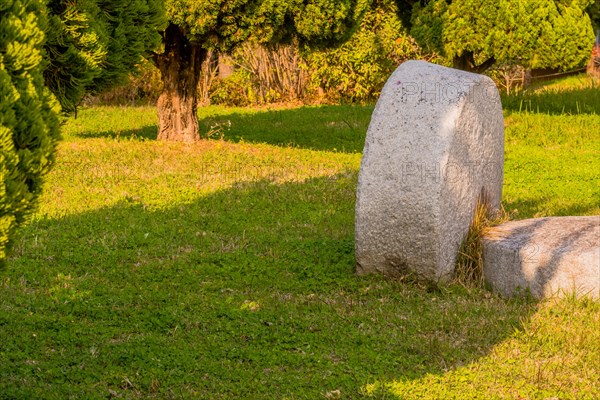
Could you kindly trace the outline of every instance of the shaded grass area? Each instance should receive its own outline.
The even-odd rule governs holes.
[[[212,138],[193,146],[157,143],[154,109],[96,108],[81,111],[79,118],[67,123],[56,166],[49,178],[38,215],[17,240],[9,267],[0,274],[0,399],[124,398],[298,399],[339,398],[595,398],[600,384],[599,335],[600,309],[597,303],[568,299],[535,304],[527,299],[505,300],[481,290],[354,275],[354,202],[360,153],[372,107],[341,106],[287,110],[204,109],[201,116],[204,132]],[[505,206],[519,217],[573,214],[599,214],[600,118],[592,114],[561,115],[506,111]]]
[[[353,275],[352,202],[356,175],[342,172],[338,175],[279,185],[263,181],[212,194],[171,209],[145,207],[144,198],[81,214],[37,221],[23,239],[2,287],[10,302],[2,301],[2,353],[0,393],[19,398],[107,397],[111,392],[123,397],[246,398],[321,398],[326,392],[338,390],[347,398],[362,397],[365,383],[400,376],[413,380],[427,373],[441,373],[448,367],[468,363],[511,334],[534,309],[528,302],[505,301],[484,292],[468,292],[459,287],[440,289],[387,281],[377,277],[359,278]]]
[[[200,132],[203,138],[222,139],[232,142],[260,143],[286,147],[352,153],[362,153],[366,129],[372,112],[372,106],[320,106],[289,109],[257,109],[210,106],[199,109]],[[69,141],[84,138],[104,138],[120,140],[155,140],[157,136],[156,113],[154,107],[97,107],[80,111],[78,120],[70,121],[65,130],[65,139]]]
[[[264,143],[279,146],[285,146],[350,153],[361,153],[363,149],[366,130],[372,111],[372,106],[333,106],[303,107],[300,112],[296,109],[277,109],[251,113],[246,112],[242,109],[223,115],[218,108],[206,110],[205,115],[201,120],[201,129],[205,132],[212,132],[217,136],[222,135],[226,140],[237,142]]]

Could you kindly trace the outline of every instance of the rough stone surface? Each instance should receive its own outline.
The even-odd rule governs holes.
[[[373,113],[366,140],[359,177],[356,210],[356,246],[357,269],[358,274],[378,272],[393,275],[410,271],[427,279],[442,280],[452,276],[458,248],[469,227],[479,195],[484,191],[489,197],[492,207],[496,208],[500,203],[503,179],[504,132],[502,108],[497,88],[488,77],[439,66],[421,61],[409,61],[402,64],[387,81]]]
[[[484,276],[493,289],[505,296],[511,296],[528,289],[535,298],[549,297],[554,295],[574,292],[580,295],[588,295],[595,298],[600,298],[600,216],[589,217],[553,217],[509,222],[494,228],[484,238]]]

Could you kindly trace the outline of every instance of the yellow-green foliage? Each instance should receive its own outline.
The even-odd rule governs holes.
[[[279,43],[288,41],[295,37],[304,42],[319,46],[328,46],[348,39],[370,4],[372,0],[304,0],[300,1],[226,0],[166,0],[165,4],[166,14],[170,23],[175,24],[186,33],[189,39],[207,46],[216,46],[227,49],[250,38],[262,43]]]
[[[412,26],[411,33],[423,47],[440,52],[451,61],[471,54],[477,66],[489,60],[502,64],[515,64],[530,68],[559,68],[566,70],[583,66],[589,58],[590,49],[593,42],[593,31],[590,16],[585,11],[587,6],[595,2],[588,0],[566,1],[562,0],[431,0],[424,6],[416,5],[412,14]]]
[[[354,101],[363,101],[372,100],[376,98],[389,76],[402,61],[412,58],[421,58],[420,50],[412,38],[407,35],[398,16],[395,2],[391,0],[375,0],[371,9],[365,15],[360,27],[350,40],[338,48],[318,51],[309,51],[305,58],[311,78],[312,83],[324,89],[333,100],[340,99]]]
[[[218,83],[211,96],[211,101],[215,104],[226,104],[240,106],[290,99],[303,101],[310,104],[313,100],[335,102],[341,101],[360,102],[371,101],[376,99],[389,76],[402,61],[413,58],[422,58],[419,47],[404,29],[398,14],[396,3],[392,0],[374,0],[371,7],[365,14],[358,28],[349,40],[338,47],[326,48],[307,46],[276,47],[252,49],[243,48],[233,53],[234,64],[239,67],[233,75]],[[247,51],[268,53],[262,57],[257,56],[258,63],[249,62],[253,57]],[[286,88],[277,87],[270,91],[265,89],[275,87],[269,83],[285,81],[290,85]],[[275,66],[269,64],[269,59],[288,60]],[[260,71],[272,71],[272,75],[266,78]],[[295,96],[288,96],[291,91]],[[293,78],[282,79],[282,76]]]
[[[5,259],[7,246],[16,228],[27,220],[34,207],[41,190],[42,177],[49,169],[52,163],[58,132],[57,104],[54,98],[44,86],[42,62],[44,34],[41,28],[43,11],[43,5],[37,1],[1,0],[0,5],[0,253],[0,262]]]

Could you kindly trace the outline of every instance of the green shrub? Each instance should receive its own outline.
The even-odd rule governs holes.
[[[7,248],[17,226],[27,221],[33,210],[40,192],[43,178],[53,162],[56,143],[59,135],[58,106],[54,98],[44,86],[43,69],[43,47],[44,38],[43,25],[44,5],[37,0],[21,1],[6,0],[0,3],[0,212],[0,262],[5,261]]]
[[[85,97],[84,105],[142,105],[154,104],[158,98],[162,89],[162,81],[160,76],[160,72],[148,59],[143,59],[138,65],[137,70],[130,74],[126,83],[109,90],[96,95]]]
[[[592,23],[590,17],[594,12],[591,6],[589,16],[584,9],[594,1],[588,0],[565,1],[561,0],[431,0],[424,5],[417,3],[413,9],[410,32],[420,45],[437,52],[446,58],[445,62],[459,68],[481,73],[496,65],[501,67],[514,65],[532,69],[557,68],[565,71],[582,67],[588,59],[593,36]]]
[[[249,71],[242,69],[237,69],[232,75],[224,79],[217,81],[211,91],[210,99],[212,104],[217,104],[242,107],[256,104],[256,97]]]
[[[407,35],[397,14],[396,2],[392,0],[375,0],[372,6],[366,13],[361,24],[349,41],[337,48],[330,49],[316,48],[294,44],[289,45],[264,47],[257,44],[246,44],[237,49],[232,55],[234,63],[238,68],[234,75],[218,82],[213,90],[211,98],[211,103],[239,106],[253,105],[277,102],[302,101],[306,103],[319,102],[362,102],[375,100],[389,76],[400,63],[409,58],[423,58],[419,48],[411,37]]]
[[[330,100],[359,102],[372,100],[376,98],[389,76],[400,63],[407,59],[414,58],[422,58],[420,50],[412,38],[407,35],[397,14],[396,1],[386,0],[376,0],[371,8],[364,17],[359,29],[350,40],[337,49],[309,52],[306,56],[308,67],[313,85],[320,87]]]

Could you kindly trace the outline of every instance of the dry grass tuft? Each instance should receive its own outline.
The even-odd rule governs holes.
[[[510,216],[501,205],[500,210],[493,210],[491,204],[489,195],[483,191],[480,195],[476,206],[471,224],[467,233],[460,246],[456,262],[454,278],[454,282],[463,286],[471,288],[483,288],[485,284],[483,270],[484,260],[482,239],[490,228],[510,220]]]

